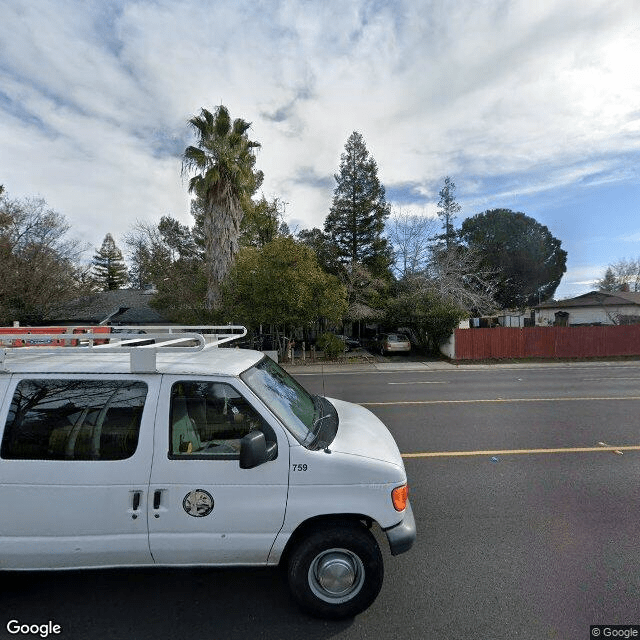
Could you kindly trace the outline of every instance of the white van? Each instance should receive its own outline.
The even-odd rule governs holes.
[[[337,618],[357,615],[374,601],[382,585],[383,565],[380,549],[369,528],[375,523],[385,532],[393,555],[408,551],[416,537],[403,462],[393,437],[378,418],[361,406],[311,395],[271,359],[256,351],[218,347],[247,331],[236,327],[179,328],[169,335],[164,328],[146,329],[146,336],[119,333],[117,343],[57,348],[26,347],[0,350],[0,570],[18,570],[148,566],[283,565],[286,569],[293,597],[303,609],[317,616]]]

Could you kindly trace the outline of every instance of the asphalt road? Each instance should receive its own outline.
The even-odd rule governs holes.
[[[378,602],[355,622],[360,631],[353,637],[364,637],[368,619],[379,638],[555,638],[566,640],[588,638],[590,624],[640,624],[640,450],[640,365],[574,365],[569,368],[490,368],[420,373],[400,372],[324,376],[325,394],[364,404],[387,424],[396,439],[405,458],[419,535],[416,547],[404,556],[389,559],[385,586]],[[321,376],[300,376],[301,382],[317,393],[323,389]]]
[[[411,638],[500,640],[504,638],[577,640],[589,638],[589,624],[640,624],[640,429],[640,364],[573,366],[569,368],[500,368],[328,374],[298,376],[309,390],[366,405],[389,426],[405,458],[419,538],[411,552],[392,559],[381,536],[386,565],[385,584],[375,605],[354,620],[337,623],[316,620],[300,614],[289,598],[285,584],[276,570],[152,570],[14,574],[2,587],[0,605],[3,615],[0,637],[23,638],[7,633],[5,623],[12,618],[31,623],[51,620],[63,626],[60,638],[118,639],[211,638],[399,639]]]

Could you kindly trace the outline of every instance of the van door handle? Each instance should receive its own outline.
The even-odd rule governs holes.
[[[141,491],[133,491],[132,496],[132,512],[131,516],[134,520],[138,518],[138,513],[140,505],[141,497]]]
[[[162,491],[157,489],[154,493],[153,503],[153,507],[155,510],[159,509],[161,502],[161,497]]]

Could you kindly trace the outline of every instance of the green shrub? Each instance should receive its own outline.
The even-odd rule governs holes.
[[[330,333],[324,333],[317,337],[316,345],[318,349],[324,352],[325,359],[335,359],[345,351],[345,345],[342,340],[335,335]]]
[[[415,290],[402,293],[390,301],[387,308],[386,321],[389,325],[402,326],[410,328],[416,337],[420,347],[426,351],[432,351],[434,355],[439,354],[439,347],[451,334],[458,325],[461,319],[468,316],[467,312],[452,301],[434,291],[426,290]]]

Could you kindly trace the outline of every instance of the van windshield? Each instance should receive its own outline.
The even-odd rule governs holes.
[[[244,372],[240,376],[247,385],[280,420],[301,445],[308,447],[313,446],[327,418],[331,421],[335,420],[337,429],[337,415],[332,415],[336,412],[328,402],[307,392],[300,384],[270,358],[266,357],[256,365]],[[326,411],[329,404],[330,412]]]

